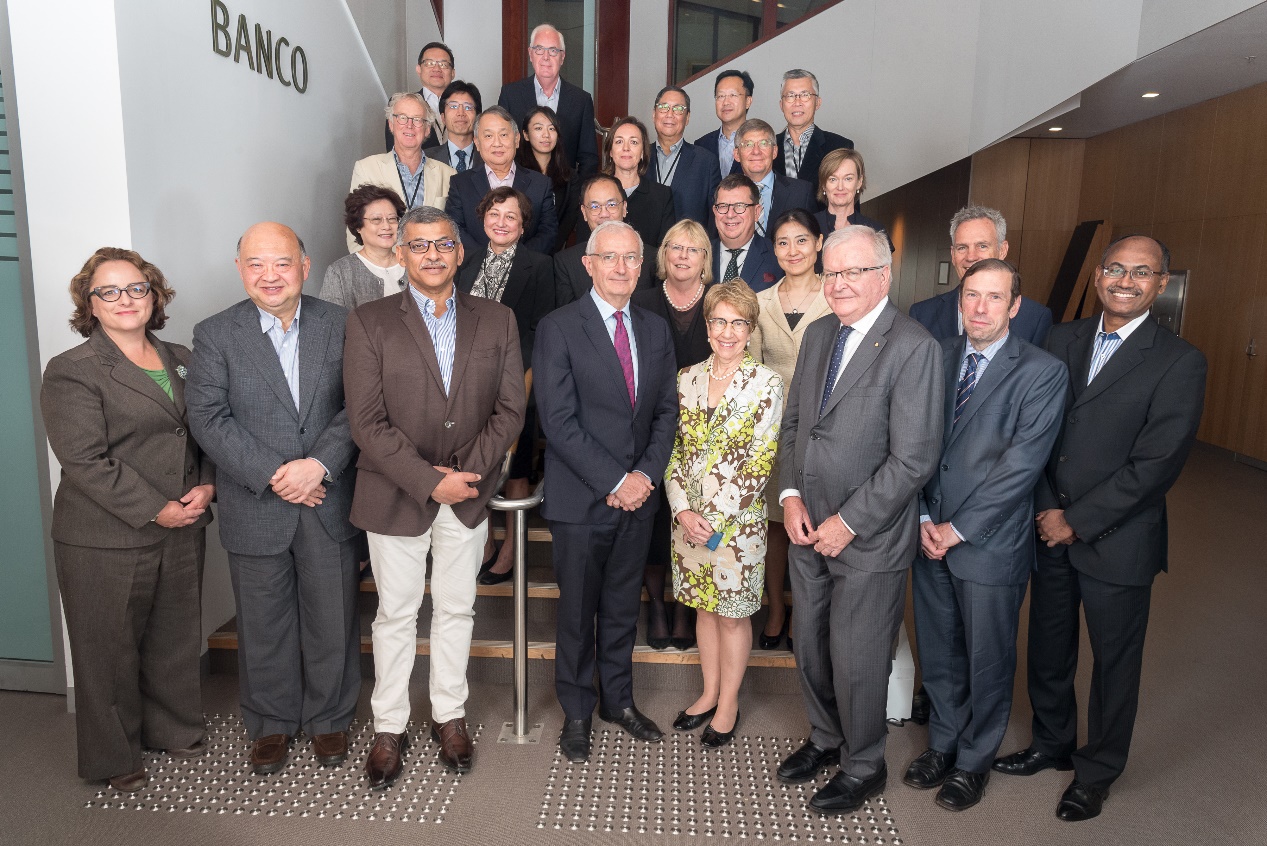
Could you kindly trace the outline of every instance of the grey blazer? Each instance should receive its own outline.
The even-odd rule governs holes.
[[[917,494],[934,472],[941,449],[943,410],[942,354],[939,345],[919,324],[902,314],[889,301],[843,371],[820,418],[819,408],[839,321],[833,313],[813,322],[807,329],[784,411],[779,453],[782,464],[780,490],[797,489],[815,526],[837,513],[857,535],[837,559],[866,573],[905,570],[913,559],[918,538]]]
[[[958,424],[954,423],[956,395],[966,342],[963,336],[941,340],[944,367],[945,402],[943,450],[940,465],[921,495],[921,509],[936,523],[950,521],[966,541],[948,550],[945,563],[959,579],[987,585],[1024,584],[1035,564],[1034,490],[1059,432],[1068,380],[1065,364],[1012,332],[987,367],[961,413]]]
[[[333,303],[350,311],[365,303],[385,297],[383,280],[366,268],[364,263],[355,252],[337,260],[328,266],[318,295],[320,299]],[[404,286],[392,284],[386,294],[398,293]],[[407,284],[403,275],[400,282]]]
[[[215,469],[189,434],[185,410],[185,382],[179,373],[189,361],[189,349],[148,336],[166,368],[174,397],[170,399],[148,375],[126,358],[104,331],[98,328],[87,341],[49,360],[41,390],[41,409],[50,444],[61,465],[61,477],[54,503],[51,538],[64,544],[104,548],[134,548],[156,543],[171,531],[151,521],[169,501],[178,500],[196,485],[215,484]],[[213,518],[209,509],[190,528],[204,528]]]
[[[294,403],[273,344],[260,328],[259,309],[247,299],[194,326],[194,346],[186,389],[190,428],[203,449],[216,460],[220,475],[218,495],[222,543],[227,552],[250,555],[278,554],[288,548],[297,530],[300,509],[309,507],[284,501],[273,492],[268,481],[283,463],[305,457],[316,458],[326,467],[332,480],[325,482],[326,497],[316,510],[327,533],[336,541],[349,540],[356,532],[349,520],[355,473],[352,463],[356,454],[344,405],[342,366],[346,309],[305,295],[299,315],[299,408]]]

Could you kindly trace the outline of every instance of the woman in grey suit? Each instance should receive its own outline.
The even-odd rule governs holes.
[[[404,266],[399,263],[394,249],[399,218],[405,214],[405,205],[395,191],[371,184],[362,184],[350,192],[345,199],[345,225],[352,238],[362,248],[328,265],[318,297],[351,310],[360,305],[403,290],[405,285]]]
[[[211,520],[209,504],[214,495],[214,469],[187,432],[183,382],[190,353],[186,347],[160,341],[151,333],[166,325],[165,306],[174,296],[160,270],[133,251],[102,247],[85,264],[69,285],[75,309],[70,324],[88,341],[50,360],[44,376],[40,401],[49,441],[62,469],[51,522],[56,566],[70,643],[75,681],[79,776],[88,780],[107,779],[114,789],[132,793],[147,785],[141,746],[163,749],[176,758],[201,755],[205,747],[200,687],[201,591],[206,526]]]

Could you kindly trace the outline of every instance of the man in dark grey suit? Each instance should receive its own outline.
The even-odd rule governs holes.
[[[963,811],[979,802],[1010,716],[1019,614],[1034,559],[1033,490],[1057,435],[1068,380],[1065,365],[1008,330],[1020,306],[1020,276],[1011,265],[997,259],[984,259],[967,270],[960,287],[965,336],[942,340],[945,398],[943,447],[939,469],[921,494],[921,551],[913,566],[915,619],[926,690],[931,702],[928,749],[911,764],[903,780],[917,790],[940,786],[935,802],[950,811]]]
[[[482,161],[475,147],[474,138],[476,118],[482,110],[482,99],[479,89],[473,84],[454,79],[445,89],[439,101],[439,107],[446,132],[446,142],[423,150],[427,157],[451,166],[459,173],[481,166]]]
[[[219,469],[218,502],[221,541],[227,552],[236,601],[241,706],[247,734],[254,741],[250,760],[257,775],[276,772],[284,766],[290,743],[301,729],[311,737],[315,757],[320,764],[337,765],[347,757],[347,729],[354,712],[360,685],[355,529],[349,521],[354,483],[354,447],[344,406],[342,369],[345,309],[301,294],[311,264],[296,233],[279,223],[260,223],[250,228],[239,241],[237,265],[249,298],[198,324],[194,330],[194,349],[185,390],[191,433]]]
[[[892,652],[904,614],[907,571],[918,544],[916,495],[934,472],[941,445],[943,408],[942,355],[937,341],[888,302],[892,259],[886,236],[867,227],[851,226],[833,232],[823,248],[824,293],[833,313],[808,326],[786,403],[780,441],[781,501],[790,540],[789,567],[796,614],[793,620],[795,655],[812,730],[808,742],[779,765],[778,778],[789,783],[810,782],[824,765],[839,762],[841,769],[809,802],[810,809],[826,814],[851,813],[885,788],[886,698]]]
[[[627,206],[626,196],[618,180],[613,176],[599,173],[587,178],[581,188],[581,216],[584,223],[591,231],[606,221],[624,222]],[[578,299],[592,288],[592,279],[584,264],[589,244],[583,241],[554,255],[555,301],[557,308]],[[655,287],[653,261],[643,261],[638,273],[637,290]]]

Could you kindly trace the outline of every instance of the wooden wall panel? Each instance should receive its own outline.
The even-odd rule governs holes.
[[[1121,136],[1120,131],[1113,131],[1085,140],[1083,167],[1079,197],[1078,222],[1094,220],[1113,220],[1114,175],[1116,171]]]
[[[1115,167],[1112,219],[1115,224],[1124,225],[1151,223],[1154,217],[1158,173],[1160,166],[1160,149],[1164,115],[1122,128],[1120,142],[1122,150]]]
[[[1049,230],[1026,229],[1023,234],[1025,246],[1018,264],[1021,274],[1023,295],[1040,303],[1046,303],[1069,242],[1073,227],[1067,229]]]
[[[1260,262],[1250,328],[1257,352],[1254,358],[1245,357],[1246,374],[1244,391],[1239,412],[1243,424],[1238,451],[1260,460],[1267,461],[1267,246],[1265,246]]]
[[[1207,221],[1180,221],[1156,223],[1148,234],[1164,243],[1171,253],[1171,267],[1178,270],[1196,271],[1200,264],[1202,249],[1202,238]]]
[[[1159,155],[1160,167],[1157,178],[1154,220],[1161,222],[1198,220],[1203,217],[1208,193],[1211,164],[1210,153],[1214,140],[1218,101],[1212,100],[1166,114]]]
[[[1037,139],[1031,142],[1027,175],[1023,222],[1016,228],[1027,230],[1052,231],[1068,230],[1070,234],[1079,221],[1078,215],[1085,142],[1077,139],[1065,140]]]
[[[1267,83],[1218,98],[1213,142],[1210,148],[1210,173],[1209,188],[1203,218],[1260,214],[1267,213]]]
[[[979,152],[972,157],[972,171],[969,195],[971,203],[991,207],[999,210],[1007,221],[1009,229],[1025,229],[1026,182],[1029,166],[1031,140],[1027,139],[1009,139]]]

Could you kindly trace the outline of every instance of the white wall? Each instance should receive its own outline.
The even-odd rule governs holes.
[[[502,60],[501,0],[462,0],[445,4],[444,41],[454,51],[457,78],[475,84],[480,90],[485,107],[495,105],[501,88]]]
[[[408,30],[409,3],[405,0],[345,0],[346,4],[386,92],[390,93],[418,89],[415,69],[417,50],[407,38]],[[430,9],[430,2],[413,3]]]
[[[629,86],[629,110],[631,114],[643,120],[652,132],[653,107],[656,94],[667,84],[668,40],[669,27],[665,23],[669,18],[669,0],[639,0],[630,4]],[[716,123],[711,96],[698,103],[692,100],[692,119],[698,123],[687,128],[686,137],[692,140],[705,132]],[[699,125],[706,125],[698,133],[692,134]]]

